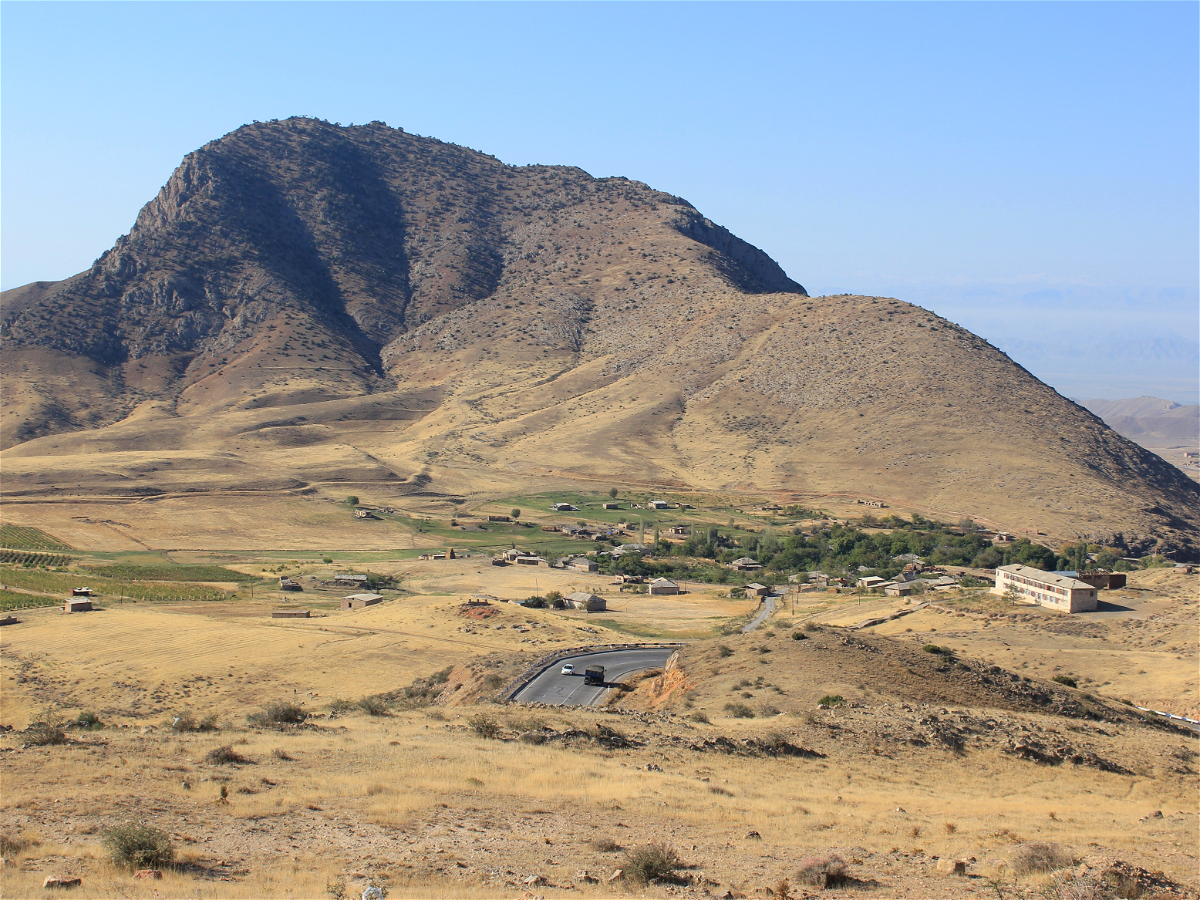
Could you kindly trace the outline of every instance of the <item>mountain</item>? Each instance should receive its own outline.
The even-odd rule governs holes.
[[[769,256],[710,221],[686,201],[623,178],[594,178],[574,167],[505,165],[491,156],[377,124],[346,128],[306,118],[248,125],[189,154],[126,235],[79,276],[7,291],[2,297],[3,439],[7,495],[34,498],[56,491],[113,497],[224,490],[296,491],[348,483],[394,487],[440,480],[483,490],[501,474],[803,498],[862,495],[944,516],[974,515],[1008,530],[1042,531],[1053,541],[1089,535],[1139,548],[1174,546],[1192,552],[1200,520],[1200,493],[1193,482],[1042,383],[984,340],[925,310],[893,299],[855,296],[810,297]]]
[[[1112,401],[1099,399],[1080,400],[1083,406],[1102,418],[1109,426],[1124,436],[1147,448],[1182,447],[1193,450],[1200,448],[1200,405],[1183,405],[1167,400],[1145,396],[1137,398]]]

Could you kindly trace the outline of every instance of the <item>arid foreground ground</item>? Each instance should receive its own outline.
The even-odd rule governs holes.
[[[395,897],[811,896],[872,898],[1198,896],[1197,738],[1119,701],[1196,713],[1196,578],[1159,569],[1135,574],[1099,615],[1071,617],[1010,606],[974,591],[938,595],[934,605],[876,627],[851,628],[908,600],[797,593],[757,633],[738,633],[753,604],[701,585],[679,598],[625,596],[596,575],[490,566],[486,557],[425,563],[408,557],[378,554],[364,568],[402,578],[383,604],[362,610],[337,610],[338,592],[307,589],[288,603],[312,610],[308,620],[271,619],[285,596],[268,589],[278,570],[320,579],[349,563],[250,552],[163,554],[173,563],[216,563],[263,578],[252,600],[245,586],[227,602],[105,602],[96,613],[64,615],[56,608],[17,611],[21,623],[2,628],[3,890],[4,897],[358,897],[372,883]],[[649,638],[688,642],[666,669],[637,678],[603,710],[573,710],[496,704],[495,696],[535,660],[556,649]],[[109,864],[100,841],[105,829],[128,821],[162,828],[177,847],[177,865],[152,882]],[[611,600],[606,613],[528,609],[502,601],[575,587],[599,591]],[[670,879],[643,885],[630,876],[629,854],[656,842],[672,845],[681,862]],[[75,719],[94,712],[102,728],[65,727],[66,744],[31,746],[31,722]],[[281,700],[310,713],[304,723],[271,727],[246,718]],[[489,619],[462,616],[461,602],[479,592],[494,596]],[[846,872],[821,888],[812,859],[841,858]],[[43,891],[46,876],[79,876],[80,887]],[[964,859],[966,874],[942,875],[937,865]],[[215,731],[176,730],[190,720],[198,728],[213,715]],[[1049,680],[1066,672],[1078,689]]]

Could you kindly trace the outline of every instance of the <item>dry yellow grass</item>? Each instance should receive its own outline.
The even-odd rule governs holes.
[[[1083,636],[1046,630],[1047,623],[1085,624],[1086,617],[1034,616],[1028,621],[982,623],[950,613],[919,613],[858,634],[887,631],[921,659],[893,664],[891,649],[853,663],[806,645],[840,646],[836,628],[797,643],[790,635],[805,619],[858,622],[897,602],[802,593],[758,633],[701,639],[683,655],[683,685],[666,705],[678,714],[483,706],[400,710],[379,719],[357,711],[326,718],[331,701],[390,691],[445,668],[502,659],[506,674],[558,647],[631,638],[597,622],[670,634],[707,632],[749,608],[713,589],[675,598],[621,596],[595,575],[496,566],[480,557],[451,561],[382,560],[369,568],[399,575],[410,593],[358,612],[329,610],[334,593],[307,591],[288,600],[313,606],[318,617],[303,622],[267,618],[282,596],[204,604],[126,604],[88,615],[64,616],[53,610],[21,612],[22,624],[0,630],[3,723],[19,729],[0,738],[5,770],[0,832],[32,844],[0,873],[4,897],[39,897],[46,874],[80,874],[82,896],[320,897],[341,881],[354,897],[370,882],[385,883],[394,897],[621,896],[624,885],[576,881],[577,872],[605,879],[621,862],[592,843],[607,838],[629,848],[664,839],[680,850],[696,883],[683,893],[757,892],[793,875],[801,857],[838,851],[878,897],[973,896],[983,883],[936,876],[933,857],[974,857],[973,874],[996,875],[1023,840],[1053,841],[1080,859],[1122,858],[1196,889],[1195,739],[1126,722],[1107,724],[980,704],[979,694],[934,700],[935,676],[903,669],[934,663],[918,646],[932,639],[986,660],[1009,644],[1006,668],[1048,677],[1057,665],[1078,673]],[[1176,655],[1134,645],[1144,629],[1129,622],[1191,617],[1195,602],[1175,573],[1147,572],[1131,579],[1132,613],[1109,612],[1102,652],[1146,661],[1141,683],[1168,685],[1195,645]],[[137,882],[102,859],[100,828],[126,820],[146,821],[172,833],[184,866],[156,884]],[[483,592],[502,598],[597,587],[621,609],[593,616],[496,604],[498,617],[475,623],[456,614],[462,597]],[[999,740],[1010,735],[1064,742],[1128,770],[1128,774],[1069,764],[1044,766],[1000,752]],[[95,710],[107,728],[70,733],[76,745],[22,749],[20,730],[49,711],[71,715]],[[947,747],[912,743],[930,714],[946,722],[997,722],[957,754]],[[734,755],[696,746],[715,737],[737,742],[780,738],[823,755],[797,759]],[[281,698],[318,714],[310,726],[285,733],[252,728],[245,715]],[[784,711],[748,720],[732,718],[723,703],[746,691]],[[177,734],[166,726],[179,711],[218,715],[218,733]],[[228,743],[252,765],[210,766],[204,754]],[[649,709],[645,696],[679,672],[645,680],[621,705]],[[469,724],[481,711],[501,725],[500,741],[484,739]],[[593,739],[597,724],[616,729],[635,744],[624,750]],[[861,706],[817,712],[815,700],[837,692]],[[255,573],[279,560],[251,555],[226,564]],[[339,567],[306,562],[287,571],[325,574]],[[696,653],[719,669],[697,682]],[[529,730],[550,738],[544,744],[519,739]],[[704,709],[710,724],[687,718]],[[1041,890],[1034,876],[1017,885]],[[1117,683],[1089,688],[1107,695]]]

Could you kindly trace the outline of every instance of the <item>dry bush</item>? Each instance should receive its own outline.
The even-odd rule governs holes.
[[[170,727],[172,731],[183,733],[213,732],[217,730],[217,716],[213,713],[199,720],[189,712],[184,712],[174,717]]]
[[[738,702],[726,703],[724,707],[731,717],[736,718],[754,718],[756,713],[746,704]]]
[[[250,724],[260,727],[278,727],[290,724],[300,724],[306,719],[307,713],[299,705],[286,701],[274,701],[267,704],[258,712],[251,714],[247,717]]]
[[[235,751],[231,745],[224,745],[208,752],[205,757],[205,761],[210,764],[217,765],[229,764],[230,765],[241,765],[250,764],[253,762]]]
[[[850,878],[845,861],[839,856],[833,853],[820,857],[813,857],[802,859],[796,874],[797,881],[802,884],[815,886],[823,889],[837,887],[849,882]]]
[[[489,739],[493,739],[498,738],[501,730],[499,724],[492,718],[484,713],[480,713],[468,719],[468,724],[475,733],[480,736]]]
[[[592,848],[600,852],[608,853],[619,852],[625,848],[617,842],[609,838],[600,838],[592,841],[591,844]]]
[[[32,845],[31,842],[26,841],[18,837],[13,837],[6,834],[0,834],[0,858],[11,860],[20,854],[25,850]]]
[[[272,756],[276,759],[284,761],[294,761],[295,758],[288,754],[288,752],[282,748],[276,748],[272,750]]]
[[[70,724],[74,727],[86,730],[97,730],[103,728],[103,724],[99,718],[95,713],[85,711],[80,713],[76,720]]]
[[[26,728],[23,734],[25,743],[31,746],[47,746],[62,745],[67,743],[67,736],[60,723],[55,717],[47,717],[46,721],[33,722]]]
[[[162,868],[169,866],[174,860],[174,848],[167,833],[159,829],[134,823],[126,823],[102,829],[102,844],[114,865],[131,869]]]
[[[627,851],[622,863],[623,877],[637,884],[649,884],[653,882],[674,882],[677,878],[676,871],[684,865],[675,850],[670,845],[659,843],[652,843]]]
[[[389,715],[389,705],[386,700],[379,696],[365,696],[358,701],[357,705],[359,709],[371,716],[380,717]]]
[[[1010,859],[1011,870],[1019,876],[1037,873],[1049,873],[1072,865],[1074,861],[1071,854],[1061,849],[1057,844],[1048,842],[1026,842],[1014,849]]]
[[[698,711],[691,714],[688,718],[693,722],[705,724],[711,724],[709,717],[702,711]]]

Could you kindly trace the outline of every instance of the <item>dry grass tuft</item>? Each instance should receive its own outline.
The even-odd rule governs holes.
[[[235,751],[231,745],[224,745],[208,752],[205,757],[205,761],[214,765],[243,765],[252,764],[252,761]]]
[[[302,723],[307,717],[307,713],[299,705],[286,701],[274,701],[266,704],[259,712],[251,714],[247,717],[251,725],[262,727],[280,727],[285,725]]]
[[[824,889],[837,887],[849,882],[850,878],[845,861],[839,855],[831,853],[825,856],[808,858],[801,860],[796,876],[797,881],[802,884],[815,886]]]
[[[1057,844],[1048,842],[1026,842],[1014,849],[1010,859],[1010,865],[1013,872],[1019,876],[1052,872],[1073,865],[1074,861],[1070,853],[1060,848]]]
[[[186,711],[174,717],[170,727],[172,731],[183,733],[195,733],[212,732],[217,730],[217,717],[214,713],[199,719],[191,713]]]

